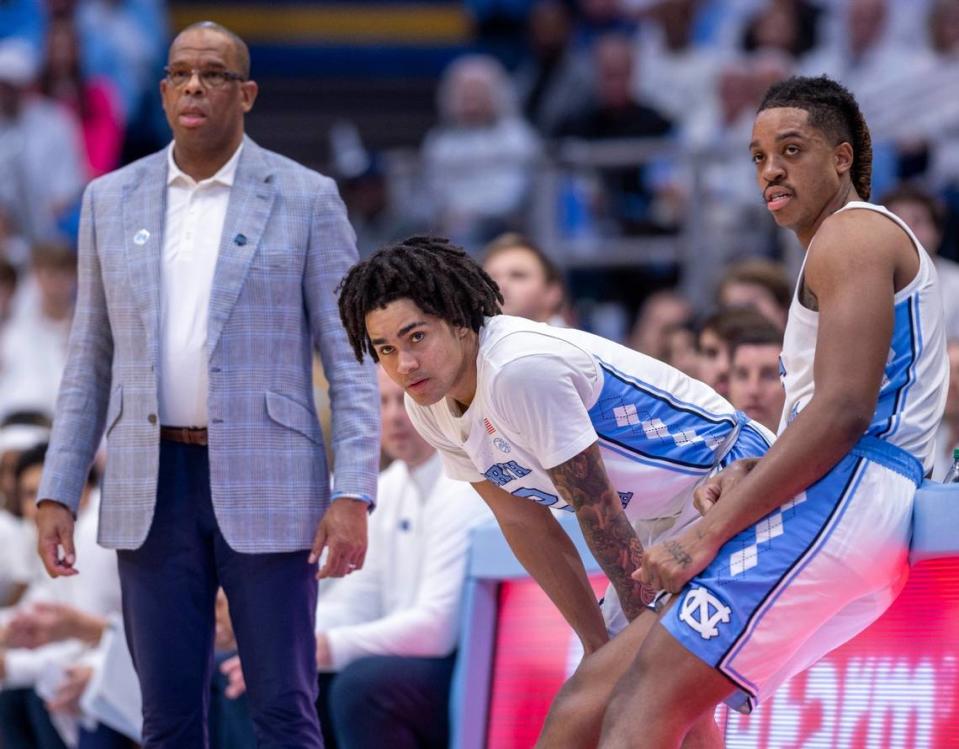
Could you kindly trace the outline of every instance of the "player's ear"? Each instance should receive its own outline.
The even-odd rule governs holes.
[[[838,174],[841,175],[848,173],[852,167],[854,159],[853,149],[850,143],[843,141],[834,148],[834,163]]]

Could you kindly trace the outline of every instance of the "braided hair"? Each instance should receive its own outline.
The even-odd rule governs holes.
[[[819,77],[793,77],[772,85],[766,93],[757,111],[782,107],[792,107],[805,110],[809,116],[809,123],[827,135],[835,144],[846,142],[851,144],[853,151],[851,178],[856,191],[863,200],[868,200],[871,192],[872,154],[871,136],[865,120],[853,95],[839,83],[824,75]]]
[[[367,352],[375,362],[378,358],[366,331],[365,317],[369,312],[383,308],[397,299],[408,299],[424,312],[442,319],[452,326],[469,328],[478,333],[486,317],[500,314],[503,298],[497,285],[483,269],[461,249],[445,238],[417,235],[378,250],[368,259],[353,266],[338,287],[340,316],[357,360],[361,362]]]

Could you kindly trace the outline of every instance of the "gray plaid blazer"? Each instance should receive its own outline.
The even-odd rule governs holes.
[[[338,316],[335,288],[357,257],[354,235],[333,181],[263,148],[246,138],[229,200],[211,294],[207,338],[209,360],[208,421],[212,501],[221,532],[232,548],[243,553],[286,552],[308,548],[331,495],[325,449],[313,399],[312,352],[319,350],[330,385],[335,472],[331,497],[346,495],[374,498],[378,466],[379,402],[373,364],[357,364]],[[157,491],[159,454],[158,377],[160,258],[165,217],[167,158],[164,150],[91,182],[84,193],[80,226],[78,302],[39,497],[60,501],[75,512],[86,475],[105,429],[108,447],[100,513],[99,542],[108,548],[135,549],[145,541],[151,525]]]

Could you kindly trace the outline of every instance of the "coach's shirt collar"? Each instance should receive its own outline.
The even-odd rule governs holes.
[[[196,187],[209,184],[218,184],[228,187],[233,187],[239,159],[244,146],[242,140],[239,146],[231,157],[213,176],[198,182],[179,168],[174,159],[174,142],[170,144],[167,151],[168,168],[167,185],[170,186],[178,183],[190,187]]]

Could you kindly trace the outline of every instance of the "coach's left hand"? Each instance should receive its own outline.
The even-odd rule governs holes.
[[[312,565],[317,563],[324,547],[328,547],[328,556],[324,565],[317,573],[317,579],[332,577],[342,577],[362,567],[367,549],[367,515],[368,505],[360,500],[342,497],[333,501],[325,513],[317,529],[308,562]]]
[[[633,574],[633,578],[656,590],[665,590],[674,594],[678,593],[688,581],[704,569],[715,557],[720,545],[710,540],[697,524],[681,535],[646,549],[643,554],[641,565]]]

